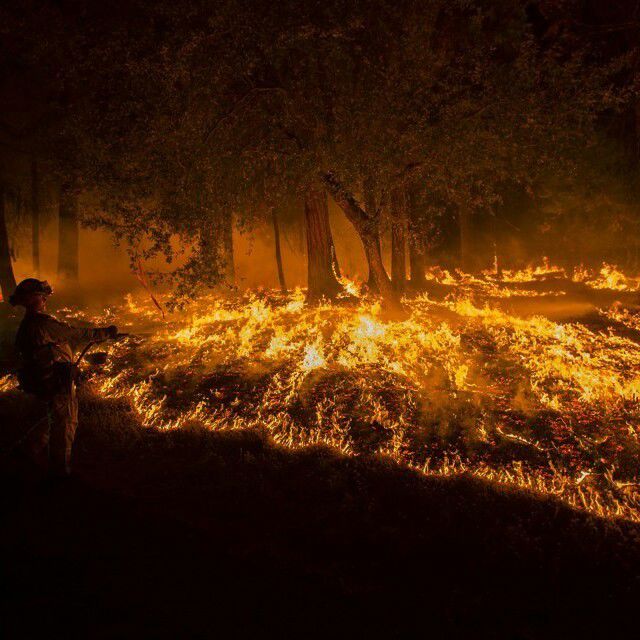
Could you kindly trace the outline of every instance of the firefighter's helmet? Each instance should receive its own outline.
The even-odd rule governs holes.
[[[42,281],[35,278],[27,278],[18,284],[13,294],[9,297],[9,301],[12,306],[23,304],[28,297],[34,294],[39,294],[47,296],[51,295],[53,292],[52,288],[47,281]]]

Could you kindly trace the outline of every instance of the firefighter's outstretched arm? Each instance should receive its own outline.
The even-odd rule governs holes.
[[[55,320],[52,321],[48,330],[53,341],[79,343],[93,341],[99,341],[116,338],[118,331],[115,325],[104,328],[86,328],[74,327],[66,323]]]

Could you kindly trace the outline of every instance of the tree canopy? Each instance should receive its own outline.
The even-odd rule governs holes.
[[[421,233],[438,211],[449,215],[490,214],[513,185],[532,193],[550,176],[574,173],[586,148],[598,142],[597,132],[603,118],[626,105],[635,91],[632,50],[611,51],[586,28],[568,20],[574,7],[502,0],[373,0],[356,4],[347,0],[297,1],[236,0],[175,2],[124,0],[110,5],[74,2],[7,2],[2,12],[4,56],[13,56],[16,76],[22,68],[38,99],[25,127],[56,175],[99,193],[103,206],[90,220],[134,241],[152,238],[147,254],[160,251],[171,257],[170,235],[178,234],[193,241],[195,250],[180,274],[185,282],[213,284],[222,277],[221,236],[232,214],[240,225],[265,214],[263,205],[276,206],[317,188],[330,192],[362,238],[376,286],[387,299],[393,297],[383,266],[377,264],[381,218],[407,215],[392,205],[395,193],[417,193],[422,204],[408,232]]]

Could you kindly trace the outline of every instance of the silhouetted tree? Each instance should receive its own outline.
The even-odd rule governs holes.
[[[15,288],[16,282],[12,266],[11,256],[6,221],[6,202],[4,185],[0,182],[0,287],[3,301],[7,301],[9,297]]]

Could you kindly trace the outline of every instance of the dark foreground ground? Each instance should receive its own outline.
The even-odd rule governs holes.
[[[76,477],[62,484],[49,485],[17,478],[24,466],[18,455],[2,459],[0,552],[3,589],[1,617],[3,638],[32,638],[43,632],[50,638],[165,638],[218,637],[321,637],[548,638],[637,637],[640,560],[640,528],[626,524],[611,524],[571,510],[555,502],[464,478],[423,478],[381,459],[347,459],[322,448],[291,453],[274,447],[261,434],[238,432],[212,434],[196,430],[168,433],[140,430],[124,405],[87,396],[82,405],[82,424],[75,453]],[[15,392],[0,398],[0,419],[3,447],[33,419],[35,411]]]

